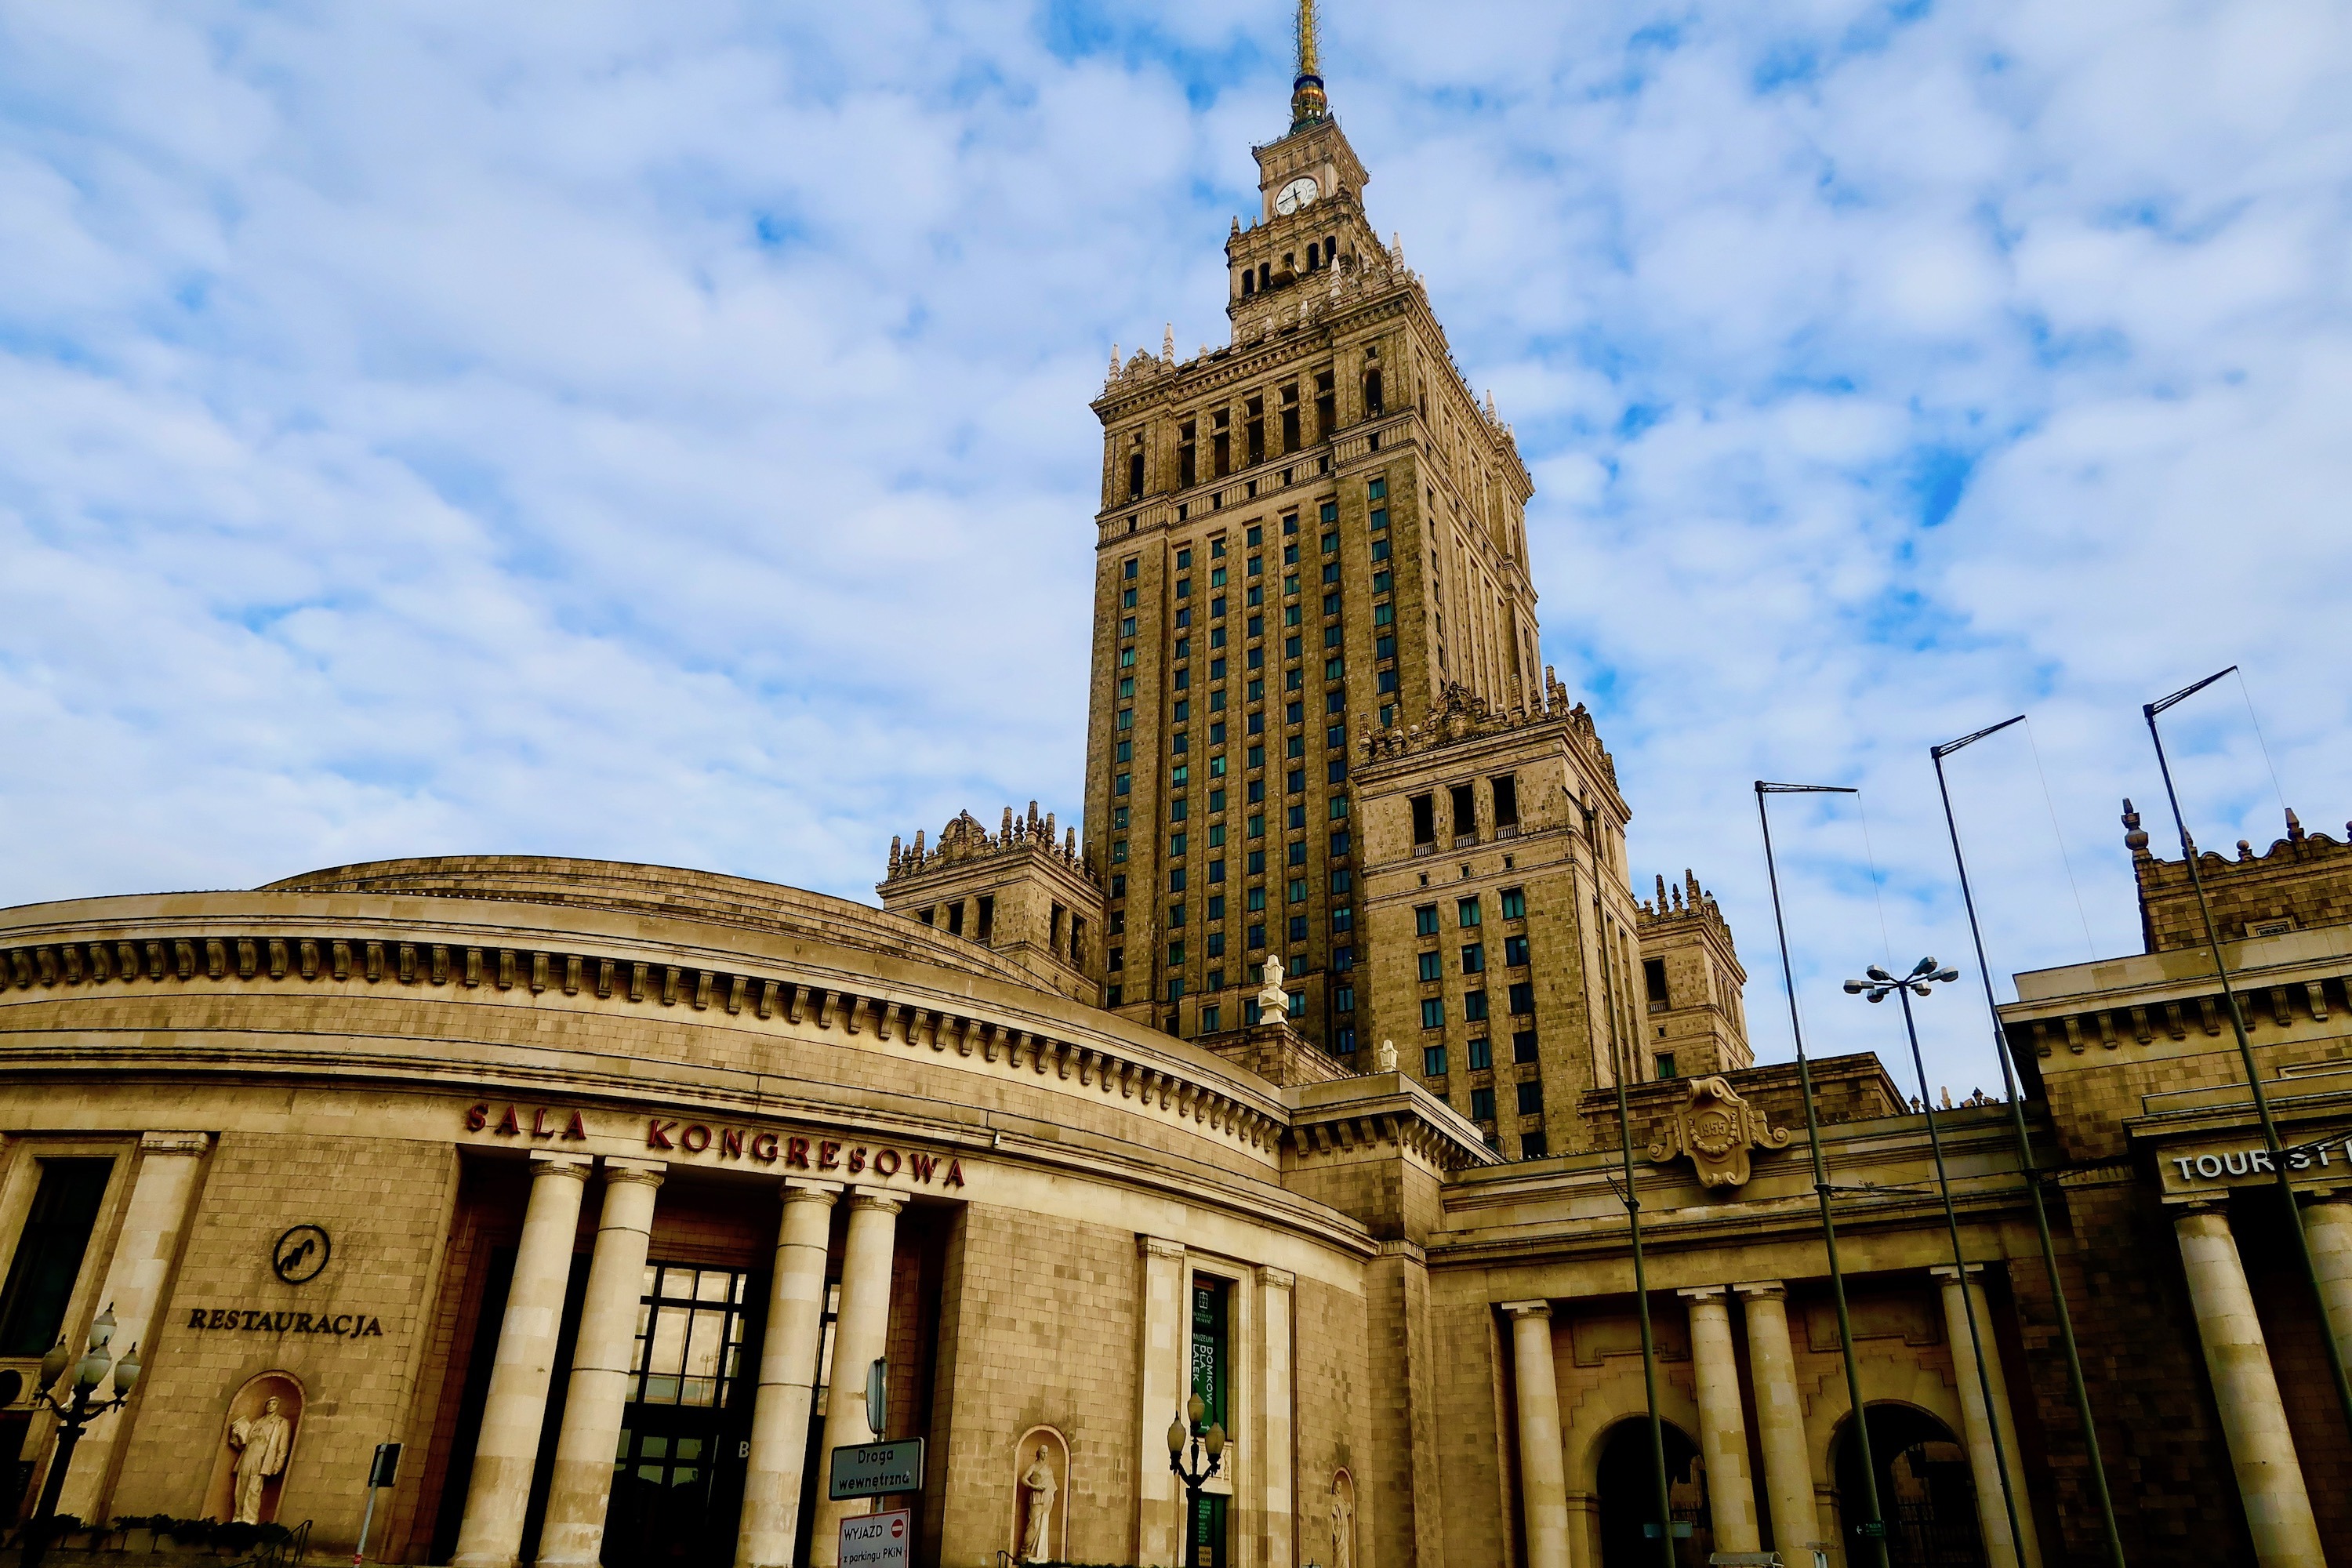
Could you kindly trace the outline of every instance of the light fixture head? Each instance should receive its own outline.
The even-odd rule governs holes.
[[[1185,1442],[1186,1431],[1183,1419],[1181,1414],[1172,1419],[1167,1433],[1167,1443],[1172,1459],[1181,1454]]]
[[[44,1354],[39,1363],[37,1374],[39,1391],[45,1394],[55,1386],[73,1359],[61,1334],[55,1345]]]
[[[1196,1393],[1188,1399],[1187,1410],[1192,1426],[1197,1429],[1206,1415],[1207,1408],[1203,1398]]]
[[[1948,967],[1931,977],[1934,981],[1946,983],[1956,982],[1959,977],[1959,972],[1955,968]]]
[[[1866,967],[1865,973],[1871,980],[1882,982],[1891,982],[1894,978],[1891,973],[1880,965],[1873,964]]]
[[[1211,1426],[1205,1439],[1208,1455],[1213,1463],[1220,1460],[1227,1442],[1225,1431],[1221,1423]]]
[[[92,1321],[89,1343],[92,1350],[102,1350],[109,1344],[117,1327],[117,1322],[110,1302],[100,1315]]]
[[[1910,988],[1916,995],[1923,997],[1929,997],[1932,994],[1929,984],[1924,983],[1914,984]]]
[[[1853,979],[1849,979],[1843,982],[1843,988],[1847,994],[1859,994],[1867,988],[1865,982]]]
[[[1878,1004],[1884,1001],[1888,994],[1887,990],[1882,988],[1871,990],[1867,994],[1866,1000],[1873,1004]]]
[[[111,1365],[111,1359],[101,1346],[93,1345],[80,1361],[76,1373],[76,1386],[79,1393],[86,1394],[95,1391],[106,1378]]]
[[[142,1365],[138,1354],[136,1342],[114,1365],[114,1386],[118,1397],[127,1399],[136,1385]]]
[[[1911,977],[1915,978],[1931,973],[1937,967],[1937,961],[1932,957],[1923,957],[1914,968]]]

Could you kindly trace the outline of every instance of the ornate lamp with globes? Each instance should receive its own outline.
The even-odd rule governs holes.
[[[109,1352],[117,1325],[110,1304],[91,1324],[86,1352],[76,1363],[62,1335],[39,1363],[35,1401],[56,1414],[58,1426],[55,1450],[36,1510],[25,1531],[25,1568],[36,1568],[46,1550],[57,1508],[77,1445],[85,1429],[98,1417],[128,1403],[142,1369],[135,1343],[117,1360]],[[61,1403],[57,1392],[69,1364],[75,1367],[70,1394]],[[111,1372],[114,1394],[107,1399],[96,1396]]]
[[[1184,1523],[1186,1568],[1199,1568],[1198,1498],[1204,1484],[1219,1471],[1228,1438],[1221,1423],[1202,1427],[1208,1407],[1197,1393],[1190,1397],[1186,1409],[1172,1419],[1167,1434],[1171,1470],[1185,1486],[1187,1503]]]

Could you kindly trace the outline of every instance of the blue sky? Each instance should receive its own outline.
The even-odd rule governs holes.
[[[258,882],[319,865],[400,854],[515,849],[687,863],[869,898],[891,835],[1033,798],[1071,818],[1081,773],[1097,391],[1110,347],[1223,342],[1223,236],[1255,197],[1248,146],[1283,130],[1290,14],[1272,0],[1145,5],[45,5],[0,0],[0,794],[10,826],[0,901]],[[1639,878],[1695,868],[1740,935],[1759,1054],[1787,1052],[1749,782],[1758,776],[1860,784],[1864,813],[1794,809],[1777,824],[1810,1023],[1824,1049],[1899,1045],[1832,983],[1869,961],[1965,948],[1925,747],[2021,710],[2034,721],[1958,759],[1954,774],[2000,973],[2137,945],[2118,799],[2158,795],[2137,704],[2231,662],[2246,669],[2177,715],[2186,802],[2206,843],[2276,836],[2281,791],[2315,831],[2352,817],[2345,604],[2352,590],[2352,15],[2326,3],[1407,5],[1329,5],[1324,60],[1334,105],[1373,174],[1366,203],[1424,278],[1462,364],[1514,425],[1539,489],[1528,519],[1548,658],[1594,708],[1633,802]],[[1990,1082],[1981,1013],[1962,995],[1926,1008],[1939,1079]]]

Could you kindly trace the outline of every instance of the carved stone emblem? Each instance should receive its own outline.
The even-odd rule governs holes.
[[[1661,1164],[1687,1154],[1702,1184],[1711,1188],[1744,1186],[1751,1175],[1751,1150],[1784,1148],[1790,1140],[1789,1131],[1770,1128],[1762,1112],[1748,1104],[1723,1077],[1709,1077],[1690,1080],[1686,1097],[1648,1148],[1648,1158]]]

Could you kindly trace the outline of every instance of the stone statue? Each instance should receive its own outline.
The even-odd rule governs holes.
[[[1381,1072],[1394,1072],[1398,1066],[1398,1054],[1392,1039],[1382,1039],[1375,1053],[1375,1069]]]
[[[266,1399],[261,1415],[232,1421],[227,1440],[238,1455],[234,1472],[233,1519],[236,1523],[263,1523],[260,1514],[265,1482],[283,1472],[289,1454],[292,1426],[278,1413],[279,1400],[274,1396]]]
[[[1264,984],[1257,996],[1262,1017],[1269,1019],[1287,1017],[1288,999],[1285,985],[1285,973],[1279,954],[1269,952],[1264,965]]]
[[[1046,1447],[1041,1444],[1037,1449],[1035,1461],[1021,1479],[1021,1489],[1025,1495],[1027,1510],[1022,1547],[1022,1562],[1034,1563],[1052,1561],[1049,1539],[1054,1503],[1059,1488],[1048,1459]]]
[[[1329,1568],[1352,1568],[1353,1553],[1352,1506],[1344,1489],[1335,1484],[1330,1502],[1329,1520],[1331,1537],[1331,1553]]]

